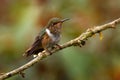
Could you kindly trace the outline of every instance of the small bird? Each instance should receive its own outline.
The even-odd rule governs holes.
[[[50,20],[46,26],[46,27],[43,28],[35,39],[35,40],[31,47],[28,49],[26,51],[23,55],[26,56],[37,55],[38,53],[44,51],[42,50],[46,50],[48,53],[49,54],[51,55],[52,54],[50,50],[54,48],[56,46],[60,48],[62,47],[57,43],[59,42],[61,37],[61,33],[62,23],[70,19],[66,18],[67,19],[53,18],[51,19]]]

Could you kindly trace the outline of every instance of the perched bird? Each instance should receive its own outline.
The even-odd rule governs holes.
[[[62,23],[65,21],[70,20],[68,18],[64,19],[57,18],[54,18],[50,19],[50,20],[46,26],[46,27],[43,28],[35,39],[35,41],[29,49],[27,50],[26,51],[23,55],[26,56],[30,56],[35,54],[36,56],[39,52],[43,52],[41,51],[45,50],[50,54],[52,54],[50,50],[56,46],[60,48],[62,46],[58,45],[58,41],[59,42],[61,37],[61,33]]]

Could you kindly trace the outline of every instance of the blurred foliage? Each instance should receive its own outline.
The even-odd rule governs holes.
[[[63,24],[62,36],[61,43],[63,43],[72,39],[76,37],[88,28],[94,26],[104,24],[120,17],[120,0],[0,0],[0,73],[3,73],[14,69],[24,64],[32,59],[33,58],[26,58],[21,55],[25,52],[25,51],[32,43],[34,39],[37,34],[47,23],[50,18],[54,17],[67,18],[71,18],[71,20]],[[73,47],[65,49],[43,60],[42,61],[31,68],[25,71],[26,75],[25,79],[24,79],[17,75],[8,79],[9,80],[120,80],[120,38],[119,33],[120,35],[120,30],[119,26],[114,30],[110,30],[103,32],[104,37],[102,41],[100,40],[98,35],[96,35],[90,39],[88,41],[85,46],[81,48],[77,47]]]

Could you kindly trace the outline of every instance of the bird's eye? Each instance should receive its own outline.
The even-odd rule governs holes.
[[[58,24],[56,23],[58,22],[54,23],[52,24],[54,25]]]

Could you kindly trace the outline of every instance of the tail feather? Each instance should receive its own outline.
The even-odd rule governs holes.
[[[34,54],[38,54],[38,53],[43,51],[45,49],[42,48],[38,49],[32,48],[27,49],[29,50],[25,50],[27,51],[22,55],[27,57],[33,55]]]
[[[27,49],[23,55],[24,56],[28,57],[29,56],[33,54],[32,49],[33,48],[28,48],[30,49]]]

